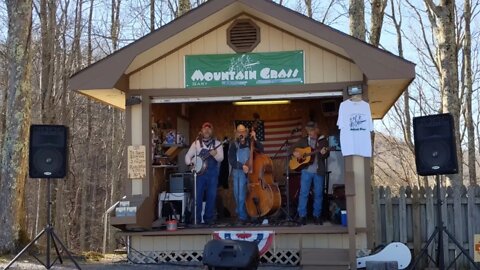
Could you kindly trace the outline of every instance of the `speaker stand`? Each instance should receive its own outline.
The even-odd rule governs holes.
[[[82,270],[66,247],[59,238],[54,231],[51,219],[51,207],[52,203],[51,198],[51,179],[46,179],[47,183],[47,224],[45,228],[26,246],[12,259],[6,267],[5,270],[10,268],[30,247],[34,245],[37,240],[43,235],[46,235],[47,244],[46,257],[46,262],[44,262],[34,255],[31,255],[47,269],[49,269],[56,263],[57,259],[58,259],[62,265],[63,261],[57,243],[61,246],[61,248],[65,251],[72,262],[73,262],[77,269]],[[57,257],[51,262],[51,243],[54,246]]]
[[[435,263],[439,270],[449,269],[452,266],[462,253],[470,262],[473,267],[473,269],[480,270],[480,269],[468,253],[449,231],[447,230],[442,218],[441,208],[442,200],[440,196],[441,194],[440,190],[442,186],[441,187],[440,175],[436,174],[437,200],[437,222],[436,227],[434,231],[423,248],[420,253],[416,258],[412,266],[407,269],[414,269],[420,260],[423,256],[427,256],[429,260],[433,261]],[[443,243],[443,235],[444,231],[448,237],[460,250],[461,254],[457,255],[447,268],[445,268],[444,248]],[[437,258],[436,263],[433,259],[428,253],[428,249],[429,245],[433,243],[433,240],[438,233],[437,254]]]

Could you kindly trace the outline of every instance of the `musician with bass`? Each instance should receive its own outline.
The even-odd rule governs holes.
[[[248,163],[250,152],[250,142],[253,138],[255,142],[255,149],[259,152],[263,152],[263,145],[254,137],[256,136],[255,131],[252,130],[249,137],[248,134],[247,129],[244,125],[240,124],[236,127],[235,134],[235,140],[231,142],[229,146],[228,157],[229,164],[232,168],[233,182],[233,188],[236,205],[237,223],[240,225],[244,225],[248,222],[248,217],[245,202],[247,191],[247,174],[250,170]]]
[[[206,122],[201,126],[201,131],[197,139],[192,144],[185,156],[185,161],[186,165],[195,165],[202,162],[202,165],[198,171],[196,183],[196,212],[197,224],[201,223],[202,203],[205,195],[206,204],[203,219],[206,224],[213,225],[215,222],[215,205],[217,189],[219,169],[220,164],[224,157],[223,148],[218,146],[222,145],[222,143],[213,137],[213,124]]]
[[[301,150],[309,147],[315,158],[311,158],[312,162],[305,165],[301,170],[301,175],[300,190],[298,206],[299,221],[302,225],[306,225],[307,208],[307,204],[310,188],[313,181],[314,192],[313,211],[314,223],[321,226],[323,223],[321,218],[323,199],[323,191],[326,171],[325,164],[325,160],[329,155],[327,140],[323,137],[319,137],[320,132],[316,122],[310,121],[305,126],[308,136],[300,139],[293,147],[293,158],[297,159],[298,161],[305,160],[306,156]]]

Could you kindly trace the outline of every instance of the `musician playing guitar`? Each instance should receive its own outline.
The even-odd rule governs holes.
[[[310,187],[313,180],[314,192],[313,213],[314,219],[314,223],[318,225],[322,225],[321,215],[322,209],[323,193],[325,170],[325,160],[329,155],[327,140],[323,139],[319,140],[319,129],[316,123],[311,121],[306,124],[305,128],[309,136],[300,139],[293,147],[293,149],[300,148],[311,147],[316,152],[314,155],[313,162],[304,167],[301,171],[301,178],[299,198],[298,207],[299,221],[302,225],[306,225],[307,208],[307,204]],[[300,159],[302,158],[302,154],[297,150],[293,150],[292,154],[295,158]]]
[[[255,131],[252,130],[248,136],[246,127],[240,123],[236,128],[235,133],[235,141],[230,143],[228,154],[228,159],[229,163],[232,167],[233,185],[234,194],[236,205],[237,223],[244,226],[248,219],[245,202],[247,190],[247,174],[251,168],[248,167],[248,161],[250,154],[250,145],[251,139],[255,139],[255,149],[260,152],[263,152],[263,146],[256,138]]]
[[[206,204],[203,219],[206,224],[213,225],[215,222],[215,206],[219,169],[219,163],[224,159],[223,148],[218,146],[221,142],[212,137],[213,133],[213,125],[206,121],[202,126],[201,131],[197,139],[192,144],[185,156],[185,161],[186,165],[191,165],[196,155],[206,162],[206,167],[205,172],[197,176],[196,185],[196,196],[197,224],[201,223],[202,204],[205,194]]]

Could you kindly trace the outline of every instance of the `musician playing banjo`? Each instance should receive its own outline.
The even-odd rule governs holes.
[[[252,130],[248,136],[246,127],[240,123],[236,128],[235,133],[235,141],[231,142],[229,146],[228,157],[229,164],[232,166],[233,184],[233,188],[236,205],[237,223],[244,226],[248,219],[245,202],[247,190],[247,174],[250,168],[248,166],[247,162],[250,155],[250,144],[252,137],[255,141],[255,149],[260,152],[263,152],[263,146],[256,138],[255,131]]]
[[[205,195],[206,204],[203,219],[206,224],[213,225],[215,222],[215,206],[218,178],[220,162],[224,159],[223,147],[218,147],[222,143],[213,137],[213,125],[208,122],[204,122],[201,128],[201,131],[197,139],[192,144],[185,156],[185,161],[186,165],[195,165],[194,162],[204,162],[206,167],[201,174],[197,175],[196,184],[196,219],[197,225],[201,223],[202,204]]]
[[[316,122],[310,121],[304,126],[309,136],[301,138],[294,146],[293,149],[299,148],[312,147],[312,153],[315,149],[319,152],[314,155],[313,163],[312,163],[301,170],[301,178],[298,208],[299,221],[302,225],[306,225],[307,208],[307,204],[310,188],[313,180],[314,191],[313,214],[315,224],[319,225],[323,225],[321,217],[323,197],[324,177],[326,172],[325,163],[325,159],[329,156],[328,143],[326,139],[319,138],[319,129]],[[293,150],[293,156],[297,158],[301,157],[300,152]]]

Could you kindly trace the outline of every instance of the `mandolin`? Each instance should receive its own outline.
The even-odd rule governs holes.
[[[294,156],[292,156],[289,162],[289,168],[292,170],[298,170],[313,163],[314,159],[310,158],[312,156],[324,149],[328,151],[332,150],[333,148],[328,147],[324,147],[313,151],[311,147],[306,147],[304,148],[295,148],[294,152],[295,151],[299,152],[301,155],[298,159]]]

